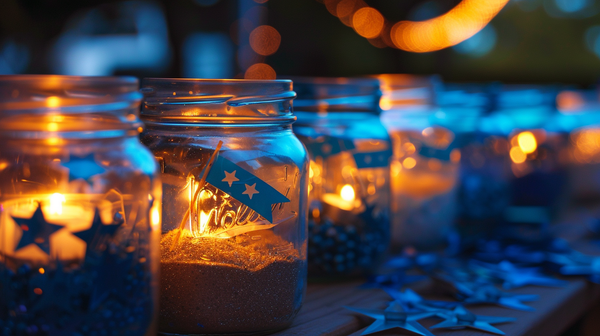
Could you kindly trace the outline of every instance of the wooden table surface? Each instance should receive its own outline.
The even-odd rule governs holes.
[[[500,307],[486,305],[482,306],[466,306],[474,314],[517,318],[516,322],[493,325],[510,336],[548,336],[559,335],[592,308],[600,303],[600,285],[593,284],[581,277],[560,277],[569,281],[567,286],[557,288],[529,286],[509,291],[521,294],[536,294],[541,297],[536,301],[525,303],[535,309],[535,311],[518,311]],[[384,309],[391,300],[385,292],[379,289],[361,289],[357,287],[365,281],[357,281],[335,284],[309,284],[303,308],[291,327],[274,335],[328,335],[332,336],[345,335],[359,336],[374,320],[346,310],[343,306]],[[569,241],[576,250],[589,254],[600,255],[600,242],[593,240],[586,236],[584,227],[580,225],[563,224],[554,228],[564,238]],[[472,329],[453,330],[445,329],[430,330],[434,335],[455,336],[493,335]],[[431,284],[426,280],[414,285],[417,292],[427,298],[431,298]],[[377,336],[394,335],[415,335],[408,332],[401,332],[399,328],[373,334]],[[418,321],[426,328],[442,321],[435,318],[428,318]]]

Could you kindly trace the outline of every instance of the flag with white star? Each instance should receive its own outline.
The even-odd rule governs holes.
[[[288,198],[259,178],[233,162],[219,155],[216,159],[206,179],[208,183],[228,194],[254,211],[259,214],[271,223],[273,222],[272,213],[272,204],[291,202]]]

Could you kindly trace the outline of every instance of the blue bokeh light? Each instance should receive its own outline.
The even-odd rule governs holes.
[[[234,47],[228,35],[223,33],[194,33],[187,37],[183,45],[183,68],[184,76],[198,78],[229,78],[233,77],[234,53]]]
[[[481,57],[489,53],[494,47],[497,41],[497,34],[495,29],[492,24],[488,24],[485,28],[470,38],[453,47],[453,48],[457,53],[464,54],[474,57]]]

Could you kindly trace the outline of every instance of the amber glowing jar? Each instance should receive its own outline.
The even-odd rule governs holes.
[[[456,134],[446,125],[437,123],[441,113],[436,104],[434,95],[437,78],[418,77],[402,75],[380,75],[379,79],[383,95],[380,104],[383,110],[381,118],[391,137],[393,150],[391,169],[392,249],[397,250],[408,247],[415,247],[419,249],[430,249],[437,248],[444,244],[454,225],[457,207],[457,190],[459,179],[460,150],[455,145]]]
[[[161,301],[159,331],[164,335],[261,334],[273,332],[289,326],[301,307],[306,281],[306,229],[308,161],[305,149],[292,132],[291,125],[296,119],[292,114],[291,101],[295,96],[290,80],[262,81],[240,80],[148,79],[143,81],[144,103],[141,115],[147,126],[141,141],[148,146],[160,163],[164,192],[161,250]]]
[[[0,76],[0,181],[0,330],[7,335],[40,335],[57,334],[100,335],[108,329],[115,335],[154,335],[156,331],[158,255],[161,199],[161,186],[156,162],[150,152],[140,144],[138,137],[141,126],[138,115],[141,96],[136,78],[47,76]]]

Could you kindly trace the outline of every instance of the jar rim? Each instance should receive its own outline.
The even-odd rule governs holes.
[[[294,88],[298,95],[294,103],[297,111],[322,113],[320,112],[366,112],[376,114],[380,114],[379,100],[380,102],[381,93],[379,81],[375,78],[367,77],[297,77],[293,76]]]
[[[89,138],[122,136],[138,131],[141,126],[138,116],[138,110],[142,95],[139,91],[137,78],[129,76],[118,77],[114,76],[75,76],[53,75],[0,75],[0,136],[37,139],[42,138]]]
[[[141,118],[148,123],[194,124],[199,126],[203,124],[252,124],[275,123],[291,123],[296,119],[292,114],[291,101],[296,97],[296,93],[292,90],[292,81],[288,79],[272,80],[220,79],[175,78],[143,78],[141,92],[145,95],[141,113]]]

